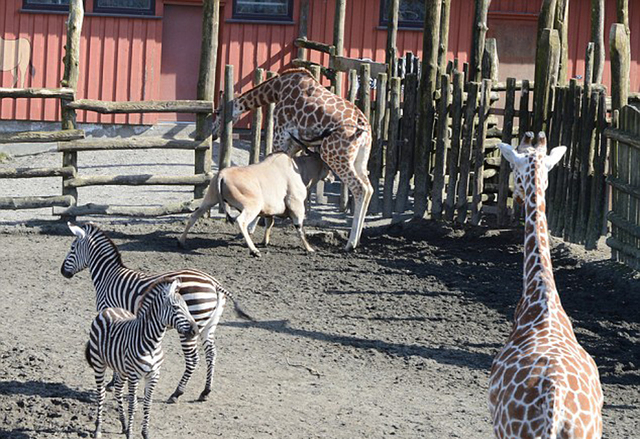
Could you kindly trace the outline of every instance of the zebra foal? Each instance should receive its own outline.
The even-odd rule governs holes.
[[[135,314],[120,308],[107,308],[99,312],[92,323],[85,351],[85,358],[94,371],[98,395],[98,404],[95,437],[100,439],[105,395],[105,373],[108,366],[115,371],[115,395],[119,408],[119,416],[123,432],[130,439],[137,402],[137,391],[139,382],[144,378],[145,382],[143,412],[142,435],[145,439],[149,438],[149,417],[153,391],[159,377],[159,370],[164,358],[161,342],[168,326],[173,327],[185,338],[194,338],[198,333],[198,326],[190,313],[184,300],[176,291],[180,285],[180,281],[172,279],[161,279],[154,283],[141,295],[139,307]],[[129,399],[128,422],[125,422],[123,395],[124,382],[128,383]]]
[[[191,314],[198,325],[200,338],[204,346],[207,369],[205,387],[198,398],[202,401],[206,400],[211,391],[217,353],[214,338],[215,330],[222,314],[227,297],[233,301],[235,311],[241,317],[251,320],[251,317],[241,310],[232,295],[215,279],[209,275],[197,270],[188,269],[159,274],[148,274],[127,268],[123,263],[118,249],[108,236],[94,224],[88,223],[81,226],[68,223],[70,229],[76,237],[61,267],[61,274],[69,279],[83,269],[88,268],[96,293],[96,310],[100,311],[107,308],[122,308],[130,312],[134,312],[136,302],[149,285],[164,277],[174,277],[182,281],[178,292],[184,299]],[[180,335],[181,346],[185,357],[185,370],[176,389],[167,402],[176,402],[183,393],[199,361],[197,339],[189,339]]]

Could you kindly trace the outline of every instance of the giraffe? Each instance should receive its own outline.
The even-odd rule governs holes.
[[[577,341],[570,321],[562,306],[553,275],[545,209],[545,193],[548,183],[548,172],[564,155],[566,147],[555,147],[547,156],[544,132],[539,133],[536,147],[532,145],[534,134],[528,131],[516,151],[511,145],[499,144],[503,158],[510,163],[515,175],[514,199],[525,204],[524,274],[524,290],[516,309],[511,333],[506,344],[494,359],[491,370],[489,388],[489,407],[496,438],[600,438],[602,434],[602,416],[603,397],[597,367],[593,359]]]
[[[305,69],[289,69],[267,80],[233,100],[232,116],[235,122],[243,113],[270,103],[275,103],[273,144],[275,150],[282,150],[293,156],[303,148],[317,148],[322,159],[350,190],[354,200],[354,212],[350,234],[346,246],[346,250],[352,250],[358,246],[373,188],[368,178],[367,165],[371,148],[371,128],[364,114],[352,103],[330,92]],[[219,138],[221,126],[220,107],[215,112],[213,127],[213,139]]]

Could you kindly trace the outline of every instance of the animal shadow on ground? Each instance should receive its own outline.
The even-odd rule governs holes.
[[[291,327],[286,319],[275,321],[241,322],[229,322],[220,324],[224,326],[245,328],[249,327],[257,328],[273,332],[280,333],[322,341],[365,350],[373,349],[391,356],[404,357],[415,356],[433,360],[443,364],[448,364],[477,369],[485,369],[491,365],[491,356],[480,353],[474,353],[462,350],[446,348],[439,348],[435,349],[413,344],[394,343],[380,340],[375,340],[358,337],[326,333],[326,332],[301,329]]]
[[[435,278],[451,290],[458,290],[467,298],[479,302],[503,315],[506,321],[512,321],[514,310],[522,292],[523,251],[522,247],[523,229],[493,230],[478,227],[457,229],[427,221],[414,221],[391,226],[367,236],[366,247],[381,265],[394,269],[410,270],[415,276]],[[640,336],[640,280],[622,265],[608,260],[584,261],[574,257],[566,243],[556,241],[552,249],[552,259],[556,284],[565,310],[573,323],[578,339],[585,349],[597,360],[603,384],[640,385],[640,380],[637,364],[640,360],[640,348],[637,341]],[[388,256],[390,247],[395,248],[393,257]]]
[[[31,381],[21,382],[12,380],[10,381],[0,381],[0,394],[9,396],[13,395],[34,396],[39,396],[45,398],[70,398],[82,402],[92,402],[93,393],[89,392],[76,390],[69,387],[62,383],[54,383],[38,381]]]

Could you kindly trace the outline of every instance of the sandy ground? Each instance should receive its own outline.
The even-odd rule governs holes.
[[[172,330],[165,339],[167,355],[153,405],[151,425],[153,438],[194,438],[217,437],[246,438],[492,438],[486,400],[488,373],[493,356],[505,341],[522,283],[522,230],[452,229],[424,221],[367,229],[360,250],[345,254],[342,235],[324,227],[310,230],[317,253],[306,256],[291,225],[279,223],[272,236],[272,247],[259,259],[251,258],[235,228],[214,218],[197,223],[184,251],[175,246],[186,215],[154,221],[96,219],[120,248],[127,266],[152,272],[191,266],[211,273],[236,295],[258,322],[241,321],[227,308],[217,331],[218,358],[213,397],[206,403],[195,402],[204,384],[205,367],[200,366],[178,406],[165,404],[184,369],[177,336]],[[0,438],[59,438],[91,436],[95,415],[93,372],[82,357],[90,322],[95,314],[95,295],[87,271],[68,281],[60,275],[60,266],[73,239],[65,225],[50,220],[50,210],[0,213]],[[589,253],[554,240],[553,263],[564,307],[574,322],[578,338],[599,364],[605,395],[605,438],[636,438],[640,429],[640,281],[621,266],[609,262],[607,249]],[[96,192],[80,193],[81,203],[102,201],[114,190],[130,204],[182,200],[189,195],[185,188],[96,188]],[[117,164],[104,167],[79,159],[83,172],[109,173],[134,172],[152,157],[138,151],[138,156],[119,157]],[[59,193],[59,179],[41,179],[37,189],[19,180],[2,180],[4,195]],[[8,166],[57,166],[59,154],[17,157]],[[109,396],[104,438],[120,437],[114,400]],[[169,174],[190,163],[190,156],[165,158]],[[139,410],[134,431],[139,435],[141,415]]]

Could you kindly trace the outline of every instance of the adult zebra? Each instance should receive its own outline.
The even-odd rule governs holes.
[[[101,311],[92,322],[88,341],[85,351],[85,358],[94,371],[98,395],[98,407],[97,411],[95,437],[101,437],[102,418],[105,395],[104,379],[107,366],[115,370],[115,395],[119,408],[119,417],[123,431],[130,439],[137,402],[137,391],[140,380],[145,379],[142,432],[145,439],[149,437],[148,428],[151,403],[153,392],[159,377],[159,370],[164,358],[161,342],[168,326],[174,327],[184,338],[194,338],[198,333],[198,326],[190,313],[184,300],[176,291],[180,285],[180,280],[161,278],[147,288],[140,298],[140,303],[135,315],[121,308],[107,308]],[[124,382],[128,382],[129,398],[129,420],[125,422],[123,395]]]
[[[205,401],[211,391],[217,352],[214,340],[214,333],[223,311],[227,296],[233,301],[235,311],[241,318],[252,319],[239,306],[230,292],[223,288],[215,278],[201,271],[188,269],[159,274],[148,274],[127,268],[123,263],[118,249],[108,236],[93,223],[88,223],[81,226],[68,223],[70,229],[76,237],[61,267],[61,274],[68,279],[88,266],[96,294],[96,309],[100,311],[107,308],[117,307],[133,312],[137,301],[146,289],[160,278],[174,277],[180,280],[181,284],[179,291],[198,325],[200,338],[204,346],[207,370],[205,387],[198,400]],[[174,403],[182,395],[199,361],[197,340],[180,336],[181,345],[185,358],[185,370],[176,389],[167,402]]]

